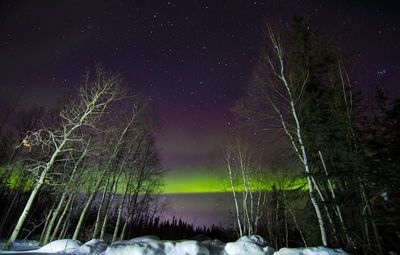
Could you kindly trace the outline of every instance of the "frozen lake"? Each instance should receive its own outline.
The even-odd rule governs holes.
[[[167,203],[167,207],[165,211],[162,215],[162,218],[166,219],[170,219],[173,217],[183,220],[196,226],[224,225],[231,224],[230,212],[233,212],[234,208],[232,193],[191,193],[189,194],[166,194],[160,195],[161,199]]]

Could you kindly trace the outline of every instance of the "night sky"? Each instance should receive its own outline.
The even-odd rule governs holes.
[[[353,56],[349,68],[353,86],[368,92],[378,85],[384,85],[389,94],[400,95],[400,5],[392,1],[286,1],[282,0],[260,1],[99,1],[0,1],[0,100],[11,102],[23,93],[22,108],[37,104],[52,106],[68,92],[82,84],[84,72],[99,63],[122,75],[124,84],[134,93],[139,92],[150,97],[160,118],[162,127],[157,137],[164,167],[170,169],[173,174],[183,175],[203,172],[209,174],[220,169],[222,151],[225,136],[234,123],[230,110],[236,100],[242,97],[251,72],[256,62],[262,37],[263,21],[287,29],[292,15],[311,15],[311,25]],[[178,215],[185,214],[185,203],[175,199],[172,210],[179,211]],[[193,217],[198,224],[210,222],[200,217],[198,209]]]

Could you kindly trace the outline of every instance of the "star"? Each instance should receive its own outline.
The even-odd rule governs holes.
[[[382,70],[378,70],[377,73],[379,76],[385,76],[383,75],[387,74],[387,70],[385,69],[380,69]]]

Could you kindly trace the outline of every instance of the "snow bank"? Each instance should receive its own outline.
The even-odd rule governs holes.
[[[346,255],[348,254],[341,249],[332,249],[324,247],[310,247],[308,248],[282,248],[278,251],[273,254],[276,255]]]
[[[114,243],[106,249],[105,254],[106,255],[159,255],[164,253],[164,247],[163,243],[157,240],[150,241],[146,242],[135,242],[131,240],[127,241],[129,242],[121,241]]]
[[[20,251],[35,250],[40,248],[39,243],[38,241],[34,240],[19,240],[15,242],[14,242],[11,249],[14,251]],[[7,240],[3,240],[1,241],[0,242],[0,250],[2,250],[3,249],[5,245]]]
[[[63,240],[58,240],[51,242],[48,244],[35,251],[35,252],[42,253],[50,253],[65,252],[69,252],[76,251],[76,249],[80,248],[80,242],[70,239],[61,239]]]
[[[76,253],[79,254],[91,254],[95,255],[96,254],[101,254],[106,250],[109,245],[106,241],[97,239],[93,239],[80,246],[76,251]]]
[[[262,237],[258,235],[248,235],[240,237],[237,241],[248,242],[256,244],[262,246],[267,246],[268,242]]]
[[[213,240],[206,240],[202,241],[202,244],[209,250],[209,254],[212,255],[227,255],[226,251],[225,250],[225,246],[226,244],[221,241],[217,239]]]
[[[347,253],[340,249],[331,249],[324,247],[296,248],[283,248],[276,252],[271,247],[267,246],[267,241],[258,235],[242,236],[235,242],[224,243],[218,240],[191,240],[174,241],[160,240],[155,236],[144,236],[128,240],[114,242],[110,245],[106,241],[102,240],[94,239],[82,245],[77,241],[69,239],[59,240],[50,243],[38,249],[32,251],[24,252],[23,253],[32,253],[48,254],[52,253],[69,255],[73,254],[82,255],[273,255],[345,255]],[[38,244],[34,242],[27,242],[30,244]],[[15,251],[12,253],[22,253],[22,252]]]
[[[274,251],[271,247],[266,246],[267,242],[266,240],[259,236],[255,235],[250,235],[252,236],[244,236],[240,238],[235,242],[230,242],[226,244],[225,248],[226,254],[231,255],[244,255],[248,254],[255,255],[271,255],[275,252]]]
[[[105,255],[209,255],[209,251],[206,246],[197,241],[181,241],[177,242],[173,241],[162,241],[147,237],[145,238],[142,237],[125,241],[119,241],[113,244],[106,249]]]
[[[209,255],[209,251],[204,244],[201,243],[197,241],[180,241],[180,242],[173,243],[175,242],[170,242],[171,244],[175,243],[173,247],[171,246],[172,249],[168,251],[166,249],[166,255]]]
[[[104,255],[113,255],[117,254],[124,255],[155,255],[164,254],[165,243],[161,242],[158,237],[154,236],[141,236],[143,237],[138,237],[130,240],[126,240],[120,241],[115,242],[106,248]]]

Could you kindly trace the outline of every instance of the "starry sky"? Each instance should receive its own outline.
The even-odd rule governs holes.
[[[89,1],[14,1],[0,1],[0,100],[7,102],[14,100],[22,93],[24,106],[39,104],[51,107],[69,91],[74,89],[82,83],[84,72],[98,63],[122,75],[124,84],[134,93],[141,93],[152,98],[162,126],[156,140],[160,147],[163,166],[175,174],[184,174],[198,171],[213,172],[220,167],[225,136],[234,123],[230,109],[237,99],[241,98],[258,56],[264,21],[287,29],[292,15],[311,15],[311,26],[333,41],[352,56],[349,69],[354,86],[368,92],[378,85],[384,85],[389,94],[400,95],[400,65],[400,5],[397,1],[325,0],[273,0],[255,1],[237,0],[171,1],[153,0],[107,1],[103,0]]]

